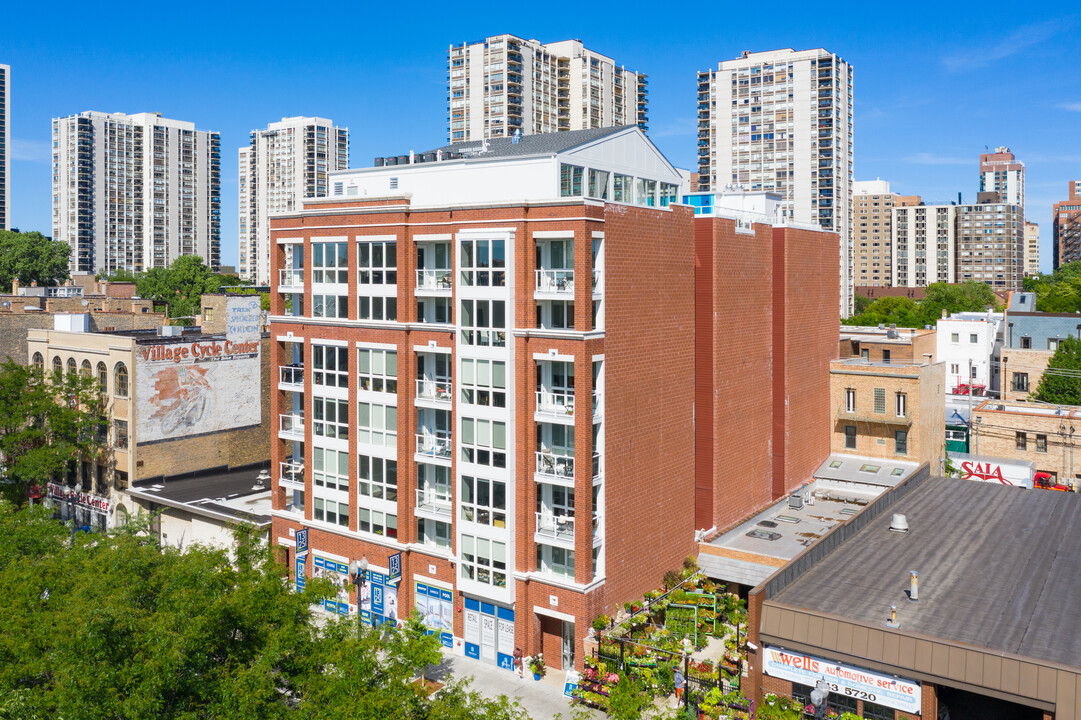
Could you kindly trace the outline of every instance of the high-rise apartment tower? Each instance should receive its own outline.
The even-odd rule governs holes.
[[[1068,199],[1054,204],[1052,218],[1052,242],[1053,266],[1056,270],[1060,265],[1081,259],[1081,180],[1069,181]]]
[[[220,134],[196,130],[193,123],[163,118],[159,112],[134,114],[85,112],[80,115],[53,119],[53,237],[72,246],[70,269],[77,272],[145,271],[157,267],[165,267],[182,255],[198,255],[214,270],[220,266]]]
[[[853,293],[852,176],[853,172],[852,107],[852,67],[837,55],[822,49],[799,51],[785,49],[758,53],[744,52],[740,58],[719,63],[718,69],[698,73],[698,190],[720,190],[730,185],[778,193],[783,196],[782,213],[798,222],[817,224],[840,235],[840,314],[847,317],[852,311]]]
[[[490,37],[485,40],[451,46],[448,55],[448,78],[449,142],[458,143],[519,134],[526,135],[637,124],[643,131],[648,127],[647,75],[628,70],[610,58],[588,49],[578,39],[546,44],[505,34]]]
[[[239,215],[238,219],[239,255],[239,271],[242,278],[261,284],[270,284],[269,217],[274,214],[298,210],[302,200],[328,196],[328,172],[348,168],[348,128],[337,128],[330,119],[315,117],[291,117],[270,125],[264,130],[252,130],[250,145],[239,149]]]
[[[10,66],[0,64],[0,230],[10,229],[11,225],[10,194],[10,160],[9,153],[11,145],[10,130]]]
[[[1024,232],[1025,237],[1024,258],[1024,271],[1025,277],[1039,273],[1039,226],[1037,223],[1026,221]]]
[[[998,194],[998,201],[1003,203],[1024,206],[1025,196],[1025,164],[1018,161],[1008,147],[997,147],[994,152],[980,154],[980,181],[979,192],[993,192]]]
[[[987,283],[995,290],[1007,290],[1020,289],[1024,275],[1024,209],[1023,205],[992,201],[993,191],[981,192],[977,204],[957,206],[956,255],[957,264],[956,282],[974,280]]]
[[[857,181],[853,183],[854,213],[853,227],[854,241],[854,282],[856,287],[888,287],[893,284],[892,265],[893,234],[893,207],[919,204],[920,200],[918,196],[901,196],[891,192],[889,181],[875,180],[871,181]]]
[[[897,204],[892,211],[892,285],[898,287],[925,287],[931,283],[942,282],[951,283],[956,282],[957,205],[951,204],[925,205],[917,198],[905,198],[906,204]]]

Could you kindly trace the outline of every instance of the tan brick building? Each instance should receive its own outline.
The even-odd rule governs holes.
[[[122,525],[135,504],[124,493],[136,481],[267,462],[269,458],[270,411],[265,399],[270,377],[268,338],[240,339],[224,334],[208,335],[178,326],[146,330],[91,332],[86,314],[57,315],[61,329],[30,330],[27,343],[30,362],[48,371],[80,372],[98,379],[107,401],[109,461],[102,465],[82,464],[64,485],[49,486],[54,498],[78,492],[77,518],[84,524],[105,528]],[[61,503],[62,514],[67,517],[67,506]]]
[[[1031,403],[987,400],[972,410],[970,453],[982,457],[989,457],[1034,462],[1036,472],[1045,472],[1077,491],[1081,486],[1081,408],[1070,406],[1055,406]],[[1075,460],[1075,444],[1078,452]]]
[[[1023,349],[1017,348],[1003,348],[1001,362],[1003,398],[1008,401],[1023,401],[1031,399],[1031,393],[1036,390],[1051,358],[1054,354],[1054,350]]]
[[[853,358],[834,362],[830,364],[831,406],[833,414],[831,451],[868,457],[929,463],[936,471],[945,455],[945,369],[942,363],[886,363]]]
[[[937,343],[935,328],[919,329],[910,328],[853,326],[841,325],[840,332],[839,358],[860,358],[874,362],[923,362],[934,360]]]
[[[876,180],[852,182],[855,217],[853,221],[854,237],[854,280],[856,287],[889,287],[893,285],[892,262],[893,240],[893,208],[920,204],[919,196],[902,196],[891,192],[889,181]]]

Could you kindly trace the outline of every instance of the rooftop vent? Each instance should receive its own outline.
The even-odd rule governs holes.
[[[788,501],[788,506],[790,509],[794,509],[798,510],[803,508],[804,503],[802,495],[798,493],[794,493],[789,496]]]
[[[889,530],[894,532],[903,533],[908,533],[909,527],[906,516],[903,514],[896,513],[893,514]]]
[[[897,330],[893,328],[887,330],[886,337],[892,339],[898,338],[899,334]]]
[[[774,541],[781,538],[781,534],[776,532],[756,528],[745,534],[748,537],[770,541]]]

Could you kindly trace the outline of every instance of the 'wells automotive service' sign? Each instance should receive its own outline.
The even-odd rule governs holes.
[[[829,685],[831,693],[875,703],[918,715],[921,711],[921,686],[919,682],[883,674],[861,668],[839,664],[822,658],[766,646],[764,650],[764,671],[768,675],[813,687],[819,679],[824,679]]]

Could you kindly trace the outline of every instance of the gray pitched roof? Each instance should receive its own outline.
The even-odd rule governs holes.
[[[482,141],[459,142],[428,151],[428,153],[443,152],[444,159],[448,153],[460,153],[467,158],[486,158],[540,156],[554,155],[626,130],[634,126],[628,126],[597,128],[532,135],[522,135],[518,143],[514,143],[512,138],[492,138],[488,140],[488,150],[482,153]]]

